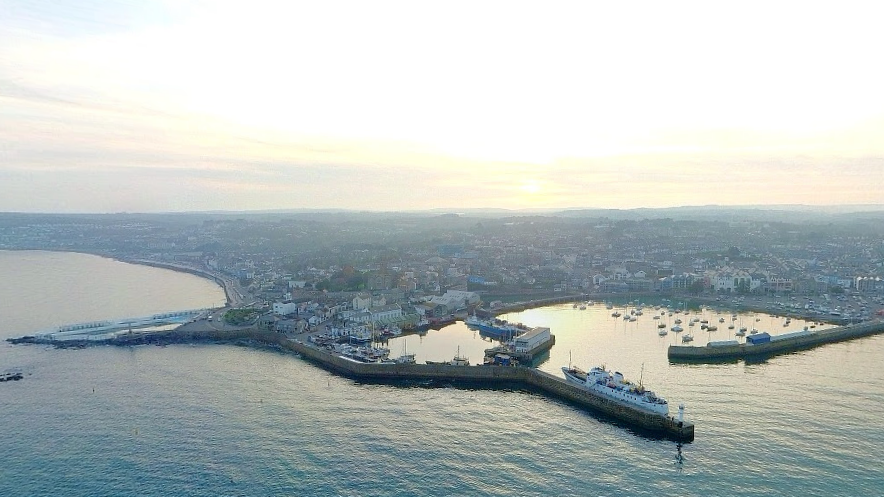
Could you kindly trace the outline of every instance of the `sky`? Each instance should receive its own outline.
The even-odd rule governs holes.
[[[0,0],[0,212],[144,212],[288,209],[418,210],[436,208],[627,208],[697,205],[811,205],[884,204],[884,30],[879,29],[884,7],[877,2],[730,2],[382,1]]]

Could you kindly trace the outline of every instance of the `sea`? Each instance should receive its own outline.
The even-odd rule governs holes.
[[[647,303],[635,323],[611,316],[612,311],[599,301],[582,310],[567,303],[503,316],[530,326],[550,326],[557,343],[535,366],[556,375],[570,363],[587,368],[601,363],[667,398],[672,407],[685,404],[685,417],[695,424],[696,440],[682,444],[637,431],[573,405],[529,391],[470,388],[444,383],[369,384],[340,377],[291,354],[231,345],[184,345],[56,349],[49,346],[0,344],[0,371],[22,371],[24,379],[0,384],[0,496],[572,496],[884,496],[884,336],[874,336],[752,362],[705,364],[668,363],[665,347],[678,341],[678,333],[659,337],[657,323],[673,324],[678,303]],[[191,275],[83,254],[33,251],[0,251],[0,338],[15,337],[65,324],[214,306],[223,303],[223,291],[213,283]],[[478,363],[484,349],[495,344],[459,323],[421,335],[402,336],[386,342],[394,355],[406,350],[424,359],[448,359],[459,353]],[[815,325],[768,314],[731,314],[725,309],[687,309],[689,316],[728,320],[714,333],[695,332],[695,343],[732,338],[731,323],[778,333]],[[616,304],[620,312],[635,311],[625,303]]]

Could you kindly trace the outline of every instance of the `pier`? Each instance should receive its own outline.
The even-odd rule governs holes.
[[[190,343],[198,341],[252,343],[298,353],[302,357],[324,368],[345,376],[366,381],[436,380],[489,386],[493,388],[518,386],[567,402],[649,434],[684,442],[694,441],[694,424],[671,416],[663,416],[603,397],[568,383],[562,378],[532,368],[520,366],[459,366],[444,364],[409,364],[365,363],[347,359],[300,341],[288,339],[284,335],[252,329],[231,331],[171,331],[118,336],[102,341],[107,344],[125,346],[144,344]],[[31,336],[8,340],[13,343],[48,343],[64,347],[79,347],[94,345],[95,341],[83,340],[53,341]]]
[[[283,348],[297,352],[306,358],[324,367],[349,377],[365,380],[431,380],[460,381],[501,386],[519,384],[529,389],[570,403],[625,423],[633,427],[680,441],[690,442],[694,440],[694,424],[687,421],[680,421],[671,416],[662,416],[602,397],[589,391],[568,383],[564,379],[533,368],[518,366],[459,366],[443,364],[424,365],[418,364],[373,364],[350,361],[306,344],[270,336],[271,341]]]
[[[748,343],[719,343],[711,342],[705,346],[686,346],[670,345],[668,349],[668,356],[671,361],[698,362],[712,362],[741,359],[756,358],[763,358],[811,348],[826,344],[877,334],[884,332],[884,322],[879,321],[870,323],[850,325],[824,330],[816,331],[779,340],[774,335],[769,342],[756,344]]]
[[[116,320],[107,320],[64,325],[51,329],[35,332],[36,337],[47,340],[65,340],[88,339],[92,337],[105,338],[101,335],[108,335],[116,332],[169,325],[180,325],[196,318],[207,311],[202,309],[197,309],[154,314],[149,316],[124,318]]]

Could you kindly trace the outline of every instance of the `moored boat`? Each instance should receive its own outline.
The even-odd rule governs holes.
[[[567,381],[606,398],[620,402],[647,411],[664,416],[668,415],[668,404],[666,400],[658,396],[653,392],[644,388],[641,384],[636,385],[625,379],[621,373],[617,372],[612,373],[602,366],[592,368],[588,373],[579,368],[571,366],[572,367],[561,367]]]
[[[523,334],[529,330],[527,326],[520,324],[509,323],[508,321],[496,318],[488,319],[482,319],[475,316],[470,316],[465,320],[465,324],[469,327],[477,329],[485,335],[491,338],[504,340],[508,340]]]
[[[450,365],[461,366],[469,366],[470,364],[468,357],[462,356],[460,354],[460,347],[458,347],[457,353],[454,357],[449,363]]]

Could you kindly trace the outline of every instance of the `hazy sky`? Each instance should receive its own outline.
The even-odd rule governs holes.
[[[417,209],[440,207],[588,207],[619,208],[719,204],[884,204],[884,29],[880,2],[653,2],[325,1],[0,0],[0,211],[94,212],[296,208]]]

